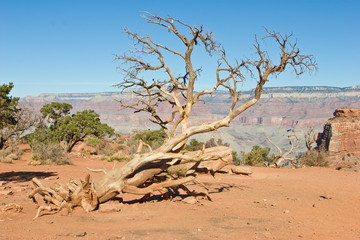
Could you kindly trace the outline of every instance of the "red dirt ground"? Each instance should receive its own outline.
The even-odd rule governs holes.
[[[210,175],[200,175],[198,179],[209,188],[213,202],[200,198],[198,204],[188,204],[181,201],[162,200],[158,198],[152,198],[143,204],[133,200],[138,196],[126,195],[123,203],[113,202],[109,204],[119,204],[121,210],[117,212],[97,212],[85,213],[80,207],[67,217],[60,214],[45,214],[36,220],[32,220],[36,213],[36,205],[26,197],[31,190],[31,178],[36,176],[49,186],[56,182],[65,183],[71,178],[84,178],[89,171],[86,167],[95,169],[104,168],[111,169],[113,164],[94,158],[72,155],[74,166],[27,166],[30,156],[28,148],[23,157],[12,164],[0,163],[0,181],[7,182],[1,188],[3,192],[0,196],[0,209],[8,204],[15,203],[23,208],[22,212],[7,211],[0,213],[0,239],[106,239],[110,240],[121,239],[328,239],[360,239],[360,173],[321,168],[286,169],[254,168],[252,176],[242,176],[223,173],[216,174],[215,179]],[[103,173],[92,173],[93,178],[99,178]],[[5,190],[11,190],[13,195],[4,195]],[[190,189],[202,190],[197,186],[189,185]]]

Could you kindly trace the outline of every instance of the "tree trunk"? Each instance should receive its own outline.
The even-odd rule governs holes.
[[[215,147],[194,152],[166,153],[158,151],[142,154],[138,154],[130,161],[122,167],[115,168],[108,172],[103,177],[93,182],[88,174],[84,181],[78,180],[79,181],[72,180],[66,185],[54,187],[45,187],[38,179],[34,178],[33,181],[35,189],[29,196],[36,204],[35,194],[40,194],[47,205],[39,207],[36,217],[40,216],[42,210],[59,211],[63,208],[67,208],[70,212],[73,207],[81,206],[86,211],[92,211],[97,209],[98,205],[110,200],[122,193],[129,193],[139,195],[146,195],[159,193],[163,194],[167,193],[169,188],[177,188],[188,189],[183,185],[192,181],[196,181],[196,171],[202,169],[215,172],[224,166],[232,162],[232,149],[224,146]],[[211,164],[201,164],[204,162]]]

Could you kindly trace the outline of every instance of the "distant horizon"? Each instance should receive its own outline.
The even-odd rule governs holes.
[[[28,97],[41,97],[41,95],[67,95],[80,94],[78,95],[87,94],[100,94],[105,93],[103,94],[109,93],[107,94],[114,93],[120,93],[120,91],[101,91],[97,92],[71,92],[65,93],[67,92],[51,93],[41,93],[36,96],[32,95],[27,95],[23,97],[20,97],[20,99],[22,99]],[[314,88],[318,87],[329,88],[348,89],[359,89],[360,91],[360,85],[356,85],[344,87],[330,86],[320,86],[315,85],[311,86],[292,86],[288,85],[290,86],[271,87],[264,87],[264,89],[283,88]],[[254,88],[250,89],[244,90],[241,92],[249,92],[254,90]],[[215,90],[218,91],[224,91],[226,92],[228,90]],[[16,96],[9,94],[14,97],[18,97],[20,96]],[[128,91],[131,91],[133,89],[128,89]]]

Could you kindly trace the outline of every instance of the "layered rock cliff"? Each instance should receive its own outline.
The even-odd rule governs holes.
[[[360,171],[360,109],[346,107],[346,108],[335,109],[334,115],[335,117],[328,120],[325,125],[322,133],[319,133],[317,142],[319,150],[325,151],[329,154],[327,158],[331,167],[338,169],[346,169],[354,171]]]
[[[323,133],[320,133],[318,139],[318,145],[319,149],[324,150],[328,152],[332,155],[360,155],[360,109],[346,107],[344,108],[336,109],[334,113],[335,117],[328,120],[325,125]]]
[[[264,132],[274,141],[285,149],[288,147],[287,130],[295,128],[299,137],[303,136],[303,132],[311,126],[320,131],[327,119],[332,116],[334,109],[348,106],[360,108],[360,86],[346,88],[326,87],[297,87],[265,88],[261,100],[254,106],[233,120],[229,128],[224,128],[210,134],[196,137],[201,141],[205,141],[211,137],[220,138],[229,143],[237,152],[250,151],[253,145],[271,146],[264,136]],[[42,94],[37,97],[26,97],[21,100],[21,105],[29,107],[38,112],[43,105],[54,101],[71,103],[74,107],[73,112],[80,111],[86,109],[92,109],[101,115],[102,120],[116,129],[118,133],[127,134],[139,129],[155,129],[159,127],[149,122],[149,114],[141,113],[135,114],[128,109],[120,110],[118,100],[134,101],[134,95],[130,90],[121,94],[118,92],[78,94]],[[206,103],[200,102],[195,104],[191,124],[195,125],[220,119],[226,114],[231,103],[227,91],[217,91],[211,96],[203,97]],[[246,99],[252,96],[253,91],[243,91],[241,98]],[[160,114],[170,114],[171,110],[163,105],[160,110]]]

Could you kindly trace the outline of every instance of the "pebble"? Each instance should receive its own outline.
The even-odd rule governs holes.
[[[326,199],[332,199],[332,197],[328,195],[320,195],[321,198]]]
[[[80,232],[82,233],[78,233],[74,234],[74,237],[83,237],[87,235],[87,232]]]

